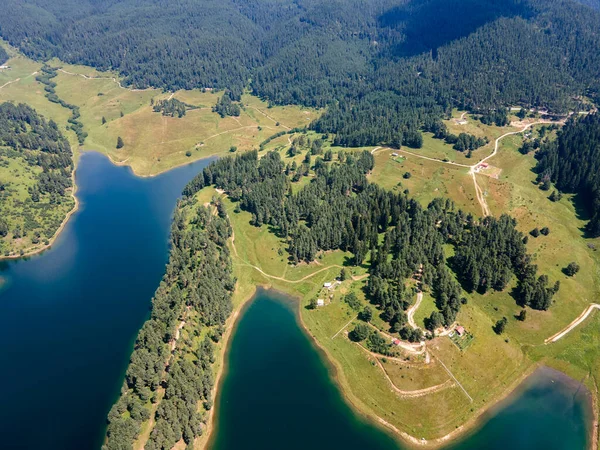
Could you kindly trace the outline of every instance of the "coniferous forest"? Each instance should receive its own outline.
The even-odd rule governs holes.
[[[289,262],[313,261],[320,251],[340,250],[352,253],[352,265],[360,265],[370,261],[369,300],[379,308],[382,318],[390,324],[390,330],[409,340],[418,340],[422,337],[406,326],[405,312],[414,300],[415,293],[405,287],[406,281],[422,267],[425,283],[431,290],[446,326],[453,323],[461,305],[461,287],[450,273],[449,266],[456,271],[465,291],[504,290],[514,276],[517,280],[515,300],[522,305],[544,310],[549,308],[559,285],[548,286],[548,278],[537,274],[537,269],[526,252],[523,235],[515,229],[516,222],[506,215],[497,219],[490,217],[477,221],[473,216],[456,209],[450,200],[436,199],[425,208],[405,194],[393,193],[367,181],[366,175],[373,168],[374,158],[368,151],[357,153],[340,153],[337,161],[328,163],[319,157],[313,166],[315,177],[294,195],[289,187],[299,171],[306,175],[308,167],[300,167],[296,172],[282,161],[278,152],[271,152],[259,159],[257,151],[215,161],[185,187],[184,194],[189,197],[206,186],[213,185],[223,190],[246,211],[252,213],[252,224],[259,226],[267,224],[288,241]],[[443,248],[444,243],[455,246],[456,256],[447,262]]]
[[[2,156],[10,157],[22,157],[29,166],[42,168],[36,184],[30,191],[30,196],[34,202],[39,201],[40,195],[48,194],[63,197],[66,189],[72,186],[71,174],[73,167],[72,155],[70,145],[53,121],[47,121],[29,106],[22,104],[2,103],[0,107],[0,147],[6,147],[1,150]]]
[[[5,50],[5,49],[0,47],[0,65],[4,64],[8,59],[9,57]]]
[[[583,118],[570,120],[559,132],[556,140],[543,144],[536,156],[539,160],[536,169],[538,173],[538,181],[543,185],[548,181],[555,183],[556,187],[562,192],[578,194],[590,217],[587,230],[591,237],[600,237],[600,116],[596,114],[591,114]]]
[[[229,89],[236,96],[222,99],[219,107],[221,115],[235,115],[237,94],[247,88],[271,103],[329,107],[327,112],[312,127],[320,132],[336,134],[336,144],[352,146],[401,143],[411,145],[413,135],[431,118],[439,118],[454,106],[482,113],[485,119],[501,125],[503,107],[516,105],[544,107],[557,112],[583,107],[577,96],[597,94],[600,77],[599,37],[600,12],[575,0],[353,0],[349,1],[297,0],[268,1],[214,0],[169,2],[133,0],[103,2],[71,0],[56,2],[37,0],[5,0],[0,7],[0,35],[29,56],[42,60],[58,57],[65,61],[120,71],[126,84],[142,88],[151,86],[171,90],[195,88]]]
[[[212,406],[214,344],[220,340],[225,322],[232,310],[231,294],[235,286],[230,255],[225,242],[232,232],[227,216],[215,216],[206,208],[184,201],[178,205],[171,230],[171,251],[166,271],[152,301],[152,311],[137,337],[119,399],[109,412],[106,450],[130,448],[140,432],[140,424],[153,416],[155,425],[145,446],[147,450],[169,449],[182,439],[189,444],[202,433],[203,425]],[[175,346],[184,325],[190,330],[194,344]],[[155,406],[151,414],[146,406],[149,401]]]

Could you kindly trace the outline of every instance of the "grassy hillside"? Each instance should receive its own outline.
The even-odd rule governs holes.
[[[564,328],[598,297],[597,273],[600,266],[594,247],[599,242],[584,239],[582,232],[583,222],[568,196],[554,204],[534,184],[533,155],[525,156],[516,151],[523,141],[523,134],[502,140],[498,155],[489,162],[502,170],[498,179],[477,175],[480,184],[485,186],[490,207],[495,214],[508,211],[519,219],[518,227],[526,233],[534,227],[549,226],[550,235],[529,239],[528,248],[543,273],[561,281],[562,287],[549,311],[528,310],[525,322],[515,319],[521,310],[511,295],[512,284],[504,291],[484,294],[462,292],[467,300],[456,320],[469,331],[466,340],[438,337],[426,344],[429,355],[400,350],[399,356],[391,357],[369,353],[364,347],[349,340],[347,334],[359,321],[357,311],[368,305],[364,292],[368,267],[352,267],[350,254],[337,251],[320,254],[315,263],[292,266],[287,261],[286,242],[270,233],[268,226],[256,227],[250,224],[251,216],[248,212],[234,212],[234,203],[219,193],[230,217],[236,240],[230,244],[238,282],[236,296],[241,301],[249,297],[257,284],[272,286],[298,298],[301,317],[307,329],[338,369],[337,379],[349,402],[372,418],[398,431],[404,438],[423,437],[435,445],[437,439],[473,424],[478,415],[508,393],[539,363],[552,366],[583,382],[596,393],[599,355],[593,335],[597,329],[597,313],[557,343],[544,345],[545,339]],[[401,164],[389,156],[392,150],[382,150],[370,180],[392,187],[414,181],[414,191],[422,202],[429,202],[428,177],[403,179],[405,168],[395,169]],[[468,168],[438,171],[438,181],[454,187],[456,177],[463,176],[468,185]],[[463,196],[457,189],[443,192],[467,210],[480,211],[476,198]],[[433,299],[427,294],[414,316],[419,326],[435,307]],[[331,281],[340,274],[340,267],[346,267],[350,277],[330,291],[323,289],[323,282]],[[561,270],[574,259],[583,268],[574,278],[565,277]],[[493,326],[502,316],[508,319],[506,330],[500,337],[493,330]],[[311,298],[326,298],[326,306],[314,310],[308,308]],[[361,306],[353,308],[343,300],[350,291],[355,293]],[[217,195],[211,188],[198,194],[205,199]],[[373,324],[384,332],[383,323],[374,318]],[[490,130],[490,137],[499,136],[502,130]],[[459,381],[464,391],[452,380],[448,370]],[[446,167],[441,160],[426,163]],[[424,389],[424,394],[414,394]]]
[[[103,152],[115,163],[129,165],[137,175],[151,176],[201,158],[257,148],[265,140],[273,135],[298,127],[305,127],[321,113],[317,110],[293,106],[271,106],[248,94],[242,96],[240,117],[222,117],[211,110],[223,92],[195,90],[180,91],[170,94],[155,89],[137,90],[122,87],[118,77],[113,72],[100,72],[90,67],[65,64],[57,60],[50,61],[49,66],[60,69],[52,80],[56,84],[55,91],[60,100],[78,107],[81,115],[79,119],[87,136],[81,148],[68,120],[73,116],[71,110],[49,100],[46,95],[45,86],[35,78],[41,74],[42,64],[32,61],[4,43],[9,56],[5,69],[0,69],[0,102],[24,103],[32,107],[41,115],[56,122],[69,141],[76,161],[80,151],[91,150]],[[60,204],[50,207],[47,198],[32,206],[28,202],[28,191],[35,183],[40,171],[27,167],[21,157],[3,158],[0,170],[0,181],[10,184],[10,198],[5,194],[3,209],[12,229],[18,221],[23,229],[27,221],[29,234],[15,239],[7,236],[0,251],[2,255],[16,256],[41,250],[53,241],[56,232],[67,215],[76,206],[73,191]],[[169,98],[180,100],[191,107],[183,118],[163,116],[160,112],[153,112],[152,103]],[[270,142],[269,147],[287,144],[289,135],[285,134]],[[125,145],[117,150],[116,145],[119,136]],[[42,235],[33,242],[34,232],[43,230]]]
[[[261,142],[276,133],[298,127],[306,127],[319,113],[312,109],[291,106],[269,108],[267,104],[250,95],[243,95],[241,103],[242,108],[240,117],[221,117],[211,110],[223,92],[193,90],[176,92],[171,94],[152,89],[137,91],[122,88],[110,75],[95,73],[89,69],[65,65],[57,78],[57,94],[68,102],[80,106],[81,118],[88,135],[83,148],[102,152],[119,164],[127,164],[139,175],[154,175],[174,167],[200,158],[228,153],[233,146],[239,151],[257,148]],[[151,103],[173,98],[194,107],[182,118],[168,117],[153,111]],[[123,139],[124,147],[117,149],[116,144],[119,137]]]

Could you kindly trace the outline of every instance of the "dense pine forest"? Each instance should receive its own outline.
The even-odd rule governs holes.
[[[539,160],[536,168],[541,188],[546,189],[548,181],[554,182],[559,191],[578,194],[582,204],[591,217],[586,229],[592,238],[600,236],[600,115],[592,114],[583,118],[570,120],[559,132],[556,140],[543,144],[537,155]]]
[[[226,242],[231,233],[229,221],[225,215],[215,216],[207,209],[188,200],[178,204],[171,232],[171,250],[166,272],[153,298],[151,315],[138,334],[120,397],[109,413],[106,450],[131,448],[140,431],[140,425],[152,415],[155,425],[144,448],[148,450],[169,449],[182,439],[189,445],[201,434],[208,410],[212,408],[214,345],[221,337],[223,326],[232,309],[231,296],[235,283],[232,274],[232,265]],[[177,342],[184,327],[188,332],[185,345]],[[152,414],[148,408],[148,403],[153,405]]]
[[[151,86],[172,90],[184,88],[225,88],[236,94],[247,88],[271,103],[331,107],[313,127],[320,132],[335,133],[337,144],[352,146],[411,142],[406,136],[417,132],[428,119],[440,117],[454,106],[477,112],[501,111],[506,105],[541,106],[559,112],[582,107],[576,99],[583,95],[596,96],[600,75],[599,39],[600,12],[575,0],[352,0],[348,1],[292,0],[268,1],[215,0],[167,2],[159,0],[113,0],[105,2],[70,0],[6,0],[0,7],[0,35],[27,55],[42,60],[56,56],[65,61],[120,71],[126,83],[140,88]],[[229,105],[222,105],[221,113],[227,115]]]
[[[308,161],[298,168],[284,163],[278,152],[269,152],[261,159],[256,151],[214,161],[186,186],[183,195],[190,197],[205,186],[213,185],[224,190],[244,210],[252,214],[251,223],[257,226],[267,224],[288,241],[289,261],[294,264],[314,261],[320,251],[337,250],[351,252],[353,266],[369,263],[368,297],[377,306],[383,319],[390,324],[390,330],[409,340],[419,340],[423,336],[407,327],[405,310],[414,302],[415,292],[407,287],[407,280],[422,269],[424,284],[430,288],[439,309],[432,317],[442,314],[444,326],[453,323],[462,303],[461,287],[455,280],[448,267],[455,269],[464,290],[485,292],[489,289],[504,290],[513,277],[518,278],[515,299],[519,304],[537,309],[548,309],[559,285],[549,286],[547,277],[537,275],[537,269],[526,252],[523,235],[515,229],[516,222],[507,216],[496,219],[489,217],[479,221],[455,208],[450,200],[436,199],[426,208],[403,193],[395,194],[367,181],[366,175],[373,168],[374,158],[368,151],[357,153],[339,153],[337,161],[327,162],[319,156],[312,167]],[[291,183],[314,171],[314,178],[296,193],[292,195]],[[447,262],[443,245],[450,244],[456,248],[456,256]]]

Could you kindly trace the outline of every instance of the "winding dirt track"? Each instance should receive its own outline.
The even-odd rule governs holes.
[[[485,194],[478,184],[476,177],[476,168],[483,163],[492,158],[498,153],[500,141],[509,136],[519,134],[524,132],[535,125],[553,123],[560,123],[547,120],[541,120],[525,125],[521,130],[506,133],[496,139],[495,143],[494,150],[491,154],[481,160],[476,164],[470,167],[470,174],[472,177],[477,198],[481,208],[484,217],[492,215],[485,199]]]
[[[519,134],[536,125],[543,124],[557,124],[564,123],[564,121],[559,122],[548,120],[539,120],[522,126],[524,127],[518,130],[506,133],[496,139],[493,152],[489,155],[473,165],[462,164],[450,161],[444,161],[439,159],[421,155],[401,149],[394,150],[397,152],[403,153],[414,157],[440,163],[469,169],[469,173],[472,177],[477,199],[481,207],[482,211],[484,217],[492,214],[487,204],[483,190],[479,186],[476,177],[477,172],[476,169],[479,165],[487,161],[492,158],[498,153],[500,141],[509,136]],[[383,147],[376,147],[371,151],[372,155]]]
[[[322,272],[335,268],[343,269],[343,266],[337,265],[333,265],[327,266],[308,275],[300,279],[296,280],[289,280],[285,278],[277,276],[272,275],[265,272],[259,267],[251,264],[246,261],[240,257],[237,251],[235,244],[235,234],[232,229],[232,233],[231,240],[232,246],[235,256],[241,261],[243,265],[250,267],[256,270],[264,276],[268,278],[274,279],[285,282],[294,284],[296,283],[300,283]]]
[[[67,71],[59,67],[58,71],[70,75],[75,76],[79,76],[85,79],[90,80],[108,80],[112,81],[118,85],[120,89],[128,90],[132,92],[142,92],[152,90],[158,90],[155,88],[135,89],[131,89],[122,85],[115,77],[91,77],[84,74],[80,74]]]
[[[376,363],[382,371],[386,379],[390,385],[393,391],[397,393],[399,397],[406,398],[412,398],[424,396],[450,388],[457,386],[451,379],[446,380],[445,382],[440,384],[421,389],[413,390],[403,390],[397,387],[386,371],[380,360],[380,356],[370,351],[357,343],[360,348],[368,354],[373,357]]]
[[[423,299],[423,293],[418,291],[417,295],[417,299],[414,305],[411,306],[407,312],[407,320],[409,324],[413,329],[417,329],[419,328],[414,320],[414,315],[416,311],[419,307]]]
[[[1,89],[9,85],[17,82],[20,81],[20,78],[17,78],[17,79],[10,81],[1,86],[0,85],[0,89]]]
[[[570,324],[562,330],[546,339],[543,343],[547,344],[555,342],[562,338],[578,326],[596,309],[600,309],[600,304],[591,304]]]

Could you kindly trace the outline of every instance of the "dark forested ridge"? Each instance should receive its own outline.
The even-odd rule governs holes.
[[[226,216],[215,216],[206,208],[194,204],[193,198],[178,204],[171,232],[171,252],[165,275],[153,298],[151,315],[138,334],[120,397],[109,413],[108,419],[107,442],[103,448],[108,450],[130,448],[140,432],[140,424],[153,416],[155,425],[144,448],[148,450],[170,449],[183,438],[188,445],[201,434],[207,417],[206,412],[212,408],[214,344],[220,340],[224,324],[232,309],[231,294],[235,285],[230,257],[226,242],[232,232]],[[177,339],[181,333],[181,341],[187,341],[183,346]],[[149,410],[148,402],[156,406]]]
[[[271,102],[333,107],[313,126],[321,132],[336,133],[339,145],[359,145],[402,142],[407,134],[418,130],[429,117],[439,117],[452,106],[483,112],[509,105],[538,106],[560,111],[578,107],[576,96],[597,93],[600,76],[600,12],[592,8],[598,1],[554,0],[278,0],[214,0],[166,2],[162,0],[114,0],[103,2],[91,0],[5,0],[0,7],[0,35],[33,58],[45,59],[56,56],[66,61],[121,71],[126,83],[140,87],[154,86],[172,90],[197,87],[227,88],[236,93],[246,87]]]
[[[233,157],[223,158],[213,163],[189,183],[183,194],[189,197],[207,185],[213,185],[226,191],[234,201],[239,201],[241,209],[252,213],[252,224],[259,226],[267,224],[288,240],[290,262],[313,261],[319,252],[331,250],[349,251],[353,256],[352,264],[361,265],[370,260],[368,291],[370,301],[379,307],[382,318],[390,324],[390,329],[406,339],[419,340],[422,335],[407,327],[405,310],[414,302],[415,292],[405,286],[407,280],[422,268],[424,284],[430,288],[446,326],[453,323],[461,305],[461,289],[448,268],[443,246],[448,243],[454,246],[457,254],[452,263],[465,289],[471,291],[504,290],[513,277],[517,278],[516,299],[518,303],[538,309],[547,309],[558,286],[548,288],[548,278],[537,276],[537,268],[526,253],[523,235],[515,229],[516,222],[505,215],[499,219],[487,218],[478,223],[474,217],[456,209],[450,200],[435,199],[426,209],[405,194],[393,193],[367,181],[366,175],[373,167],[373,156],[368,152],[339,154],[337,161],[326,162],[318,156],[313,167],[308,163],[297,169],[285,164],[278,153],[272,152],[259,159],[256,151]],[[290,188],[292,182],[310,171],[314,170],[314,178],[294,195]]]
[[[579,194],[590,215],[590,220],[588,224],[588,232],[593,237],[600,237],[600,115],[592,114],[583,118],[570,120],[559,132],[556,140],[543,145],[537,155],[539,161],[536,169],[538,173],[538,181],[543,184],[548,180],[552,181],[560,191]]]

